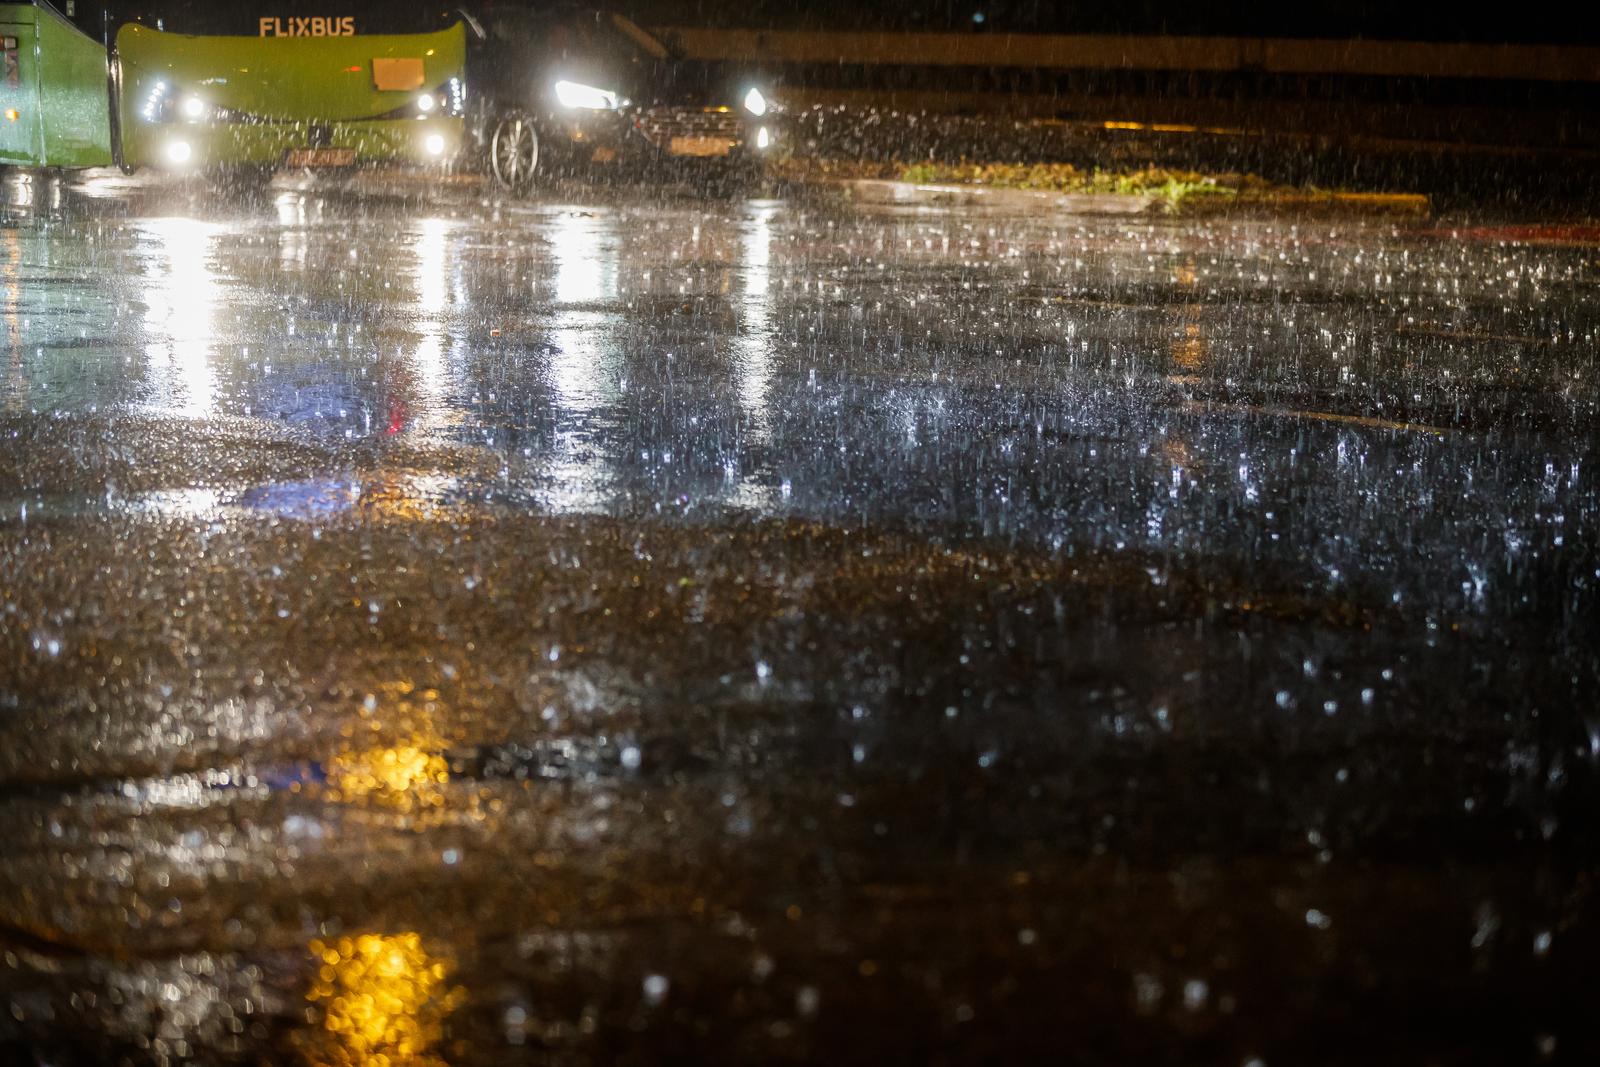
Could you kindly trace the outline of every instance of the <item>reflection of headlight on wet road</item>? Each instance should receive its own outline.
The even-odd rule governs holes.
[[[427,153],[432,156],[440,156],[445,152],[446,146],[445,138],[439,134],[431,134],[424,140],[424,147]]]
[[[752,87],[743,98],[743,105],[747,111],[758,117],[765,115],[768,109],[768,104],[766,99],[759,89]]]
[[[192,149],[188,142],[181,140],[174,140],[167,144],[165,151],[166,156],[169,162],[178,165],[186,164],[192,157]]]
[[[767,127],[763,126],[757,129],[756,144],[757,148],[761,150],[767,149],[771,143],[771,135]]]
[[[564,107],[577,109],[600,110],[616,110],[619,104],[619,99],[616,93],[590,86],[563,80],[556,82],[554,87],[558,100]]]

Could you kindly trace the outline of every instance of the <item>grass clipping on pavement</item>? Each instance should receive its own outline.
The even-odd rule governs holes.
[[[1202,214],[1254,207],[1317,210],[1329,208],[1425,217],[1430,209],[1426,196],[1398,193],[1363,193],[1275,183],[1257,175],[1240,173],[1211,173],[1155,166],[1123,170],[1087,169],[1064,163],[984,163],[906,162],[792,157],[769,160],[769,174],[781,181],[817,181],[886,180],[933,186],[967,186],[1067,194],[1118,195],[1151,198],[1168,212]]]
[[[1124,171],[1084,170],[1068,164],[1050,163],[1022,164],[920,163],[903,167],[898,180],[919,184],[956,184],[1080,194],[1102,194],[1153,197],[1164,201],[1173,209],[1289,195],[1304,196],[1306,191],[1275,184],[1256,176],[1237,174],[1210,175],[1198,172],[1155,167]]]

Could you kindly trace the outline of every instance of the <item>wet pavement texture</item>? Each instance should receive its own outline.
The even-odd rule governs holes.
[[[26,1063],[1002,1062],[1041,1059],[1239,1064],[1594,1062],[1600,980],[1600,723],[1599,242],[1592,231],[1445,221],[1096,219],[604,192],[515,204],[466,188],[397,197],[330,185],[277,186],[247,203],[185,187],[12,181],[0,233],[0,1007],[0,1061]]]

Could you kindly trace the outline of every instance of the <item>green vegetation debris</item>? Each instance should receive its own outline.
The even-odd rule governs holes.
[[[967,164],[918,163],[903,168],[897,178],[918,184],[960,184],[1081,194],[1105,194],[1156,197],[1176,208],[1202,200],[1230,201],[1242,197],[1251,198],[1295,191],[1252,175],[1233,174],[1215,175],[1156,167],[1124,171],[1088,170],[1060,163],[1011,164],[999,163]]]
[[[1205,172],[1152,166],[1121,170],[1080,167],[1064,163],[1033,163],[915,162],[789,157],[770,161],[769,175],[779,180],[797,182],[871,180],[902,181],[919,185],[972,186],[1072,194],[1122,195],[1154,198],[1172,212],[1202,213],[1252,207],[1353,208],[1361,211],[1425,216],[1429,209],[1427,198],[1409,194],[1350,193],[1346,191],[1278,184],[1254,174]]]

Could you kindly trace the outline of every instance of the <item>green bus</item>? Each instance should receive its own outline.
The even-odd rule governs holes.
[[[33,167],[78,168],[109,166],[114,162],[111,99],[107,49],[48,3],[29,4],[5,3],[0,4],[0,137],[0,164]]]
[[[452,159],[462,146],[466,87],[466,23],[450,13],[396,2],[366,14],[300,16],[291,2],[255,15],[241,5],[176,1],[93,7],[73,0],[0,3],[0,165],[53,168],[120,166],[126,171],[148,168],[171,172],[268,171],[278,166],[337,167],[372,161],[439,163]]]

